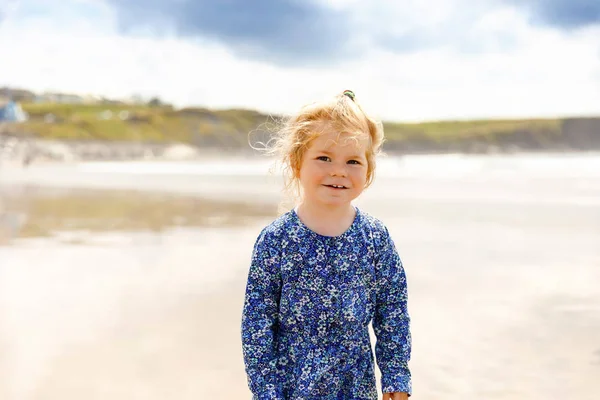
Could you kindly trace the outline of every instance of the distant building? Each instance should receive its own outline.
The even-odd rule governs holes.
[[[28,120],[28,115],[23,110],[19,104],[11,100],[4,104],[5,105],[0,105],[0,122],[22,122]]]
[[[35,97],[35,102],[40,103],[51,103],[74,104],[81,104],[86,102],[85,98],[81,96],[73,94],[60,93],[46,92],[47,93],[40,94]]]

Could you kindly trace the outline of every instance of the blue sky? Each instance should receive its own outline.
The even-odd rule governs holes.
[[[600,2],[594,0],[459,0],[401,1],[373,0],[369,2],[354,0],[223,0],[0,0],[0,84],[29,88],[37,91],[54,90],[122,97],[134,95],[158,96],[179,106],[242,107],[277,113],[292,112],[303,104],[351,87],[367,108],[381,119],[416,120],[600,114]]]

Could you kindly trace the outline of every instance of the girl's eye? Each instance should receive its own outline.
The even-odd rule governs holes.
[[[318,159],[316,160],[326,161],[330,161],[330,158],[326,156],[320,156],[316,158]]]
[[[358,165],[362,164],[358,161],[356,160],[351,160],[347,162],[350,164]]]

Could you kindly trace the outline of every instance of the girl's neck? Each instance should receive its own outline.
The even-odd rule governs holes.
[[[302,202],[294,208],[301,221],[310,229],[319,234],[325,236],[338,236],[345,232],[352,224],[356,215],[356,209],[350,203],[346,206],[328,208],[306,202]]]

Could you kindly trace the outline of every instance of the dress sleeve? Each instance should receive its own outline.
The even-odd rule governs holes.
[[[381,384],[383,393],[398,392],[405,392],[411,395],[412,389],[411,374],[408,365],[411,354],[411,344],[410,321],[407,305],[408,295],[405,271],[395,245],[386,227],[379,236],[379,244],[376,256],[377,285],[375,314],[373,321],[373,329],[376,336],[376,344],[375,348],[377,363],[381,373]]]
[[[246,287],[241,326],[242,338],[242,348],[248,384],[255,400],[276,400],[283,399],[280,385],[277,381],[276,372],[276,336],[278,328],[278,308],[281,288],[281,280],[279,270],[279,260],[274,243],[269,243],[263,231],[259,236],[254,246]]]

